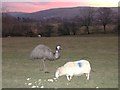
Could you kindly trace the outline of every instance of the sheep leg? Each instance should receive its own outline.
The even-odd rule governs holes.
[[[67,75],[67,79],[69,82],[72,78],[72,76]]]
[[[45,64],[45,60],[41,60],[43,61],[43,65],[45,73],[49,73],[47,70],[47,68]]]
[[[68,74],[67,76],[67,80],[70,81]]]
[[[89,80],[89,73],[86,73],[87,80]]]
[[[70,81],[72,78],[72,76],[70,76]]]

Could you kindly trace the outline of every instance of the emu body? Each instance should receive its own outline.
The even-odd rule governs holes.
[[[46,71],[47,73],[47,68],[45,64],[45,60],[49,60],[52,61],[56,60],[60,58],[60,54],[61,46],[59,45],[56,46],[56,49],[54,53],[48,46],[43,45],[39,45],[35,47],[32,51],[30,55],[30,58],[33,59],[38,59],[42,61],[43,63],[45,73]]]

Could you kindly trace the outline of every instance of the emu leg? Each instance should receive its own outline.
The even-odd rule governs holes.
[[[43,64],[41,60],[39,60],[40,71],[43,71],[44,69]]]
[[[47,70],[47,68],[45,64],[45,60],[41,60],[43,61],[43,65],[45,73],[49,73]]]

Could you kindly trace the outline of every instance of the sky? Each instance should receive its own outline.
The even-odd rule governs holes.
[[[23,0],[25,1],[19,0],[15,0],[7,1],[9,0],[4,0],[4,3],[2,0],[2,6],[4,9],[5,7],[7,11],[12,12],[27,12],[29,13],[38,11],[45,10],[53,8],[59,8],[72,7],[85,6],[100,7],[117,7],[118,5],[118,1],[120,0]]]

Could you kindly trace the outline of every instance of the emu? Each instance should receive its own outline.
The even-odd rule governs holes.
[[[30,58],[33,59],[38,59],[42,61],[43,63],[43,68],[42,69],[46,72],[44,73],[49,73],[47,70],[47,68],[45,64],[45,60],[53,61],[59,59],[60,57],[60,50],[62,49],[61,46],[62,45],[58,45],[57,44],[56,49],[54,53],[48,46],[43,45],[39,44],[41,45],[36,46],[32,51],[30,55]]]

